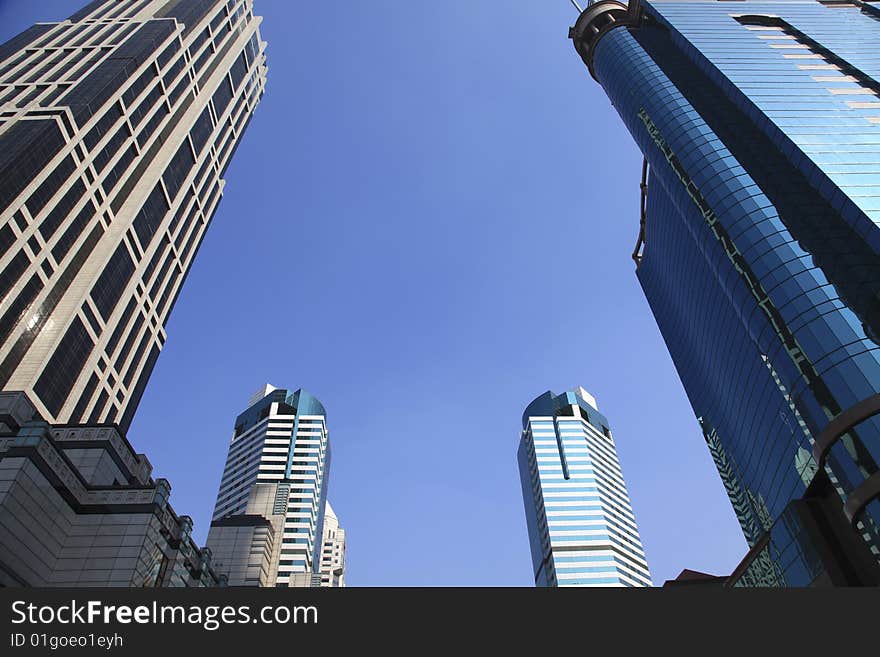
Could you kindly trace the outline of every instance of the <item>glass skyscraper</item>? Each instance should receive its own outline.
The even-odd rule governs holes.
[[[51,423],[115,423],[126,431],[166,337],[165,324],[223,192],[225,170],[263,93],[267,71],[264,50],[250,0],[96,0],[63,22],[37,23],[0,47],[0,389],[25,392],[42,418]]]
[[[647,564],[608,422],[598,410],[595,399],[581,387],[558,396],[548,391],[529,404],[522,417],[523,429],[518,451],[518,460],[535,582],[540,587],[592,586],[607,587],[648,587],[652,585]]]
[[[319,400],[305,390],[290,391],[266,385],[252,397],[248,408],[237,417],[218,493],[207,545],[212,550],[216,572],[227,577],[229,585],[250,586],[303,586],[320,585],[324,522],[331,455],[325,409]]]
[[[577,51],[608,95],[645,158],[640,228],[634,255],[638,277],[674,361],[751,550],[730,581],[739,585],[878,584],[877,561],[880,557],[880,347],[880,5],[858,0],[689,1],[655,0],[625,4],[603,0],[586,8],[570,32]]]

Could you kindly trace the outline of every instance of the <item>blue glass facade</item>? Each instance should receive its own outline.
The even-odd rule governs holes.
[[[523,414],[523,430],[518,451],[518,461],[536,587],[544,587],[640,587],[651,586],[650,575],[607,419],[596,409],[594,398],[581,388],[558,395],[548,391],[530,403]]]
[[[880,225],[880,13],[868,3],[826,5],[812,0],[721,2],[680,2],[656,0],[617,14],[617,24],[604,29],[585,57],[650,165],[643,250],[636,270],[747,538],[753,547],[770,532],[783,536],[788,505],[804,496],[817,477],[826,478],[867,549],[880,559],[877,504],[880,446]],[[815,565],[801,549],[800,559],[774,560],[778,584],[808,584]]]

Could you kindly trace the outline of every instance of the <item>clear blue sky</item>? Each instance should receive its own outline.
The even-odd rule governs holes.
[[[594,394],[611,424],[654,581],[659,584],[685,568],[728,573],[747,548],[668,354],[634,274],[630,253],[636,238],[641,157],[603,92],[589,76],[566,36],[576,15],[568,0],[332,1],[255,0],[270,63],[267,91],[227,173],[227,190],[167,326],[168,338],[128,437],[154,463],[154,475],[170,479],[175,510],[193,516],[198,540],[205,538],[235,416],[260,384],[309,389],[327,406],[333,454],[329,496],[349,538],[347,580],[352,585],[531,585],[533,581],[516,460],[523,407],[537,395],[581,385]],[[37,21],[64,19],[86,0],[0,0],[0,41]]]

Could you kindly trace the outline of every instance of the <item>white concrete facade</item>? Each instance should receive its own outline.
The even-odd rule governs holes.
[[[340,527],[338,519],[329,502],[326,503],[325,510],[320,565],[321,587],[345,587],[345,569],[346,537],[345,530]]]

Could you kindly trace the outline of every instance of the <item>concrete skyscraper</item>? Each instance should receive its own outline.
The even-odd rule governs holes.
[[[219,490],[207,543],[213,554],[215,571],[228,577],[228,584],[238,586],[304,586],[319,585],[324,520],[331,452],[324,407],[318,399],[303,389],[291,392],[267,384],[252,397],[248,408],[237,417]]]
[[[345,587],[345,568],[346,536],[345,531],[339,524],[338,519],[329,502],[327,502],[325,509],[320,565],[321,586],[328,587]]]
[[[644,156],[640,229],[633,257],[638,278],[663,335],[751,549],[726,585],[880,584],[880,470],[880,170],[880,6],[859,0],[744,0],[737,2],[655,0],[603,1],[587,6],[570,32],[576,50],[605,91]]]
[[[25,392],[40,416],[50,423],[116,423],[125,433],[166,337],[164,326],[224,190],[223,174],[264,90],[267,68],[251,0],[96,0],[63,22],[36,24],[0,47],[0,388]]]
[[[526,409],[522,417],[523,429],[518,451],[518,461],[536,586],[549,587],[565,586],[648,587],[652,585],[648,567],[618,459],[615,444],[606,418],[598,412],[595,399],[581,387],[558,396],[548,391],[534,400]]]

